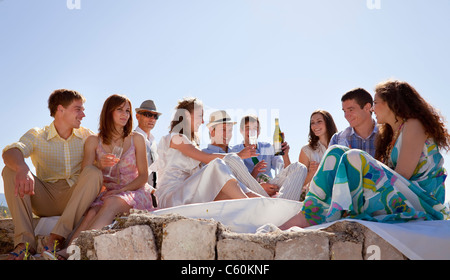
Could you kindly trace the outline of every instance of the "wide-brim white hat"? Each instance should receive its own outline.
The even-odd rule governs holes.
[[[223,110],[218,110],[220,111],[216,111],[210,114],[209,121],[210,122],[205,125],[209,128],[216,125],[225,123],[230,124],[236,124],[236,122],[232,121],[231,117]]]

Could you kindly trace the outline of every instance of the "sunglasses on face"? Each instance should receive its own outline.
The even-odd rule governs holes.
[[[142,112],[139,112],[139,114],[145,117],[149,118],[153,117],[156,120],[158,120],[159,116],[158,114],[146,111]]]

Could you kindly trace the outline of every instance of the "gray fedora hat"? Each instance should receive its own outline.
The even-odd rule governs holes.
[[[159,112],[158,112],[156,107],[153,101],[154,100],[147,100],[143,102],[139,108],[135,108],[135,110],[137,113],[141,111],[148,111],[156,113],[159,115],[163,114]]]

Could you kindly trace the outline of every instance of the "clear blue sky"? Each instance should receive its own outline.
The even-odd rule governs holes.
[[[68,88],[78,90],[87,98],[86,115],[82,125],[97,132],[99,114],[104,100],[113,93],[125,94],[131,99],[135,108],[145,99],[153,99],[164,114],[153,131],[157,139],[167,133],[172,110],[178,99],[187,96],[198,96],[206,105],[205,122],[213,109],[228,109],[237,121],[243,113],[257,112],[263,120],[262,140],[271,140],[274,116],[280,116],[280,125],[291,147],[291,160],[297,160],[301,146],[307,141],[309,118],[312,111],[318,108],[328,110],[333,116],[340,131],[348,125],[341,110],[340,96],[353,87],[364,87],[372,93],[376,83],[389,78],[396,78],[410,82],[431,103],[441,110],[446,119],[450,116],[450,102],[448,97],[450,72],[450,0],[379,0],[380,8],[370,9],[366,0],[163,0],[80,0],[80,9],[69,9],[66,0],[0,0],[0,91],[2,99],[0,148],[16,141],[31,127],[42,127],[52,122],[47,107],[47,97],[56,88]],[[232,143],[237,143],[243,140],[236,129]],[[207,144],[208,136],[204,128],[203,145]],[[450,170],[449,158],[446,154],[446,168]],[[0,193],[4,183],[0,182]]]

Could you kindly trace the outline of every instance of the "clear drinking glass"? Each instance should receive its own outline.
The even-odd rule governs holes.
[[[123,151],[123,148],[119,146],[115,146],[113,149],[112,153],[109,154],[114,156],[114,160],[115,164],[112,166],[111,166],[107,175],[104,176],[111,179],[115,179],[115,177],[111,176],[112,168],[117,165],[117,164],[119,161]]]
[[[257,131],[255,130],[250,130],[249,133],[249,144],[252,145],[257,145]]]

